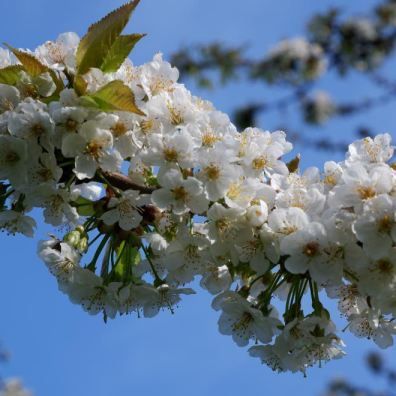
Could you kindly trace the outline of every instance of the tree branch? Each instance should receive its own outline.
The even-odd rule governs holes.
[[[103,172],[103,174],[107,180],[111,183],[112,186],[119,189],[123,191],[128,190],[135,190],[140,192],[144,194],[150,194],[158,188],[154,187],[143,186],[135,183],[127,176],[121,173],[115,172]],[[95,175],[94,180],[95,181],[103,183],[103,178],[100,177],[100,175]]]

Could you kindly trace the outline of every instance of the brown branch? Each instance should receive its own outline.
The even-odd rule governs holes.
[[[109,181],[113,187],[117,188],[123,191],[128,190],[135,190],[145,194],[150,194],[158,188],[156,187],[151,187],[139,185],[135,183],[127,176],[123,174],[116,172],[103,172],[105,179]],[[100,175],[95,175],[94,181],[100,182],[104,182],[103,178],[100,177]]]

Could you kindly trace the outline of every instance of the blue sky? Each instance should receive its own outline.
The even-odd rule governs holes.
[[[46,228],[40,227],[34,240],[0,234],[0,245],[2,249],[0,300],[1,313],[0,339],[11,353],[11,360],[0,371],[5,376],[20,376],[36,396],[119,396],[141,394],[146,396],[163,395],[235,395],[259,393],[280,396],[298,390],[298,394],[318,395],[330,377],[346,375],[360,385],[369,384],[378,388],[383,385],[367,376],[362,364],[362,356],[375,346],[365,340],[357,340],[345,334],[348,356],[324,367],[310,370],[306,379],[299,375],[279,375],[272,372],[235,345],[230,338],[222,336],[217,331],[217,313],[210,309],[210,296],[202,292],[195,296],[187,296],[173,316],[166,311],[153,319],[138,319],[134,316],[122,317],[104,324],[101,318],[89,316],[58,292],[55,282],[36,256],[36,241],[45,237]],[[217,40],[230,44],[250,43],[250,55],[259,56],[279,39],[302,34],[305,20],[315,11],[325,10],[329,5],[341,5],[347,12],[362,12],[376,2],[367,0],[348,2],[341,0],[323,0],[316,2],[305,0],[246,0],[242,2],[221,0],[142,0],[127,30],[131,32],[146,32],[149,36],[139,43],[131,58],[137,64],[148,61],[157,50],[167,55],[182,45]],[[17,47],[31,48],[66,31],[75,31],[82,35],[90,24],[122,3],[117,0],[70,0],[63,2],[52,0],[15,0],[7,3],[0,26],[0,39]],[[333,120],[324,131],[308,130],[316,134],[325,133],[333,139],[346,138],[354,126],[364,122],[379,132],[394,130],[394,103],[380,110],[373,111],[347,121]],[[203,92],[190,85],[193,92],[212,100],[219,109],[230,112],[236,105],[271,93],[266,87],[249,85],[239,82],[219,91]],[[321,84],[338,96],[350,99],[365,97],[370,88],[358,75],[341,82],[331,76]],[[330,155],[296,147],[305,157],[303,164],[321,165]],[[269,116],[262,119],[264,128],[273,129],[274,118]],[[385,354],[391,361],[392,349]],[[331,158],[340,159],[335,153]]]

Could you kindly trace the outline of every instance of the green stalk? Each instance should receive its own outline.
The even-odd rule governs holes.
[[[96,269],[96,263],[102,251],[111,235],[110,234],[106,234],[108,235],[105,235],[97,249],[92,260],[88,266],[86,268],[94,272]]]

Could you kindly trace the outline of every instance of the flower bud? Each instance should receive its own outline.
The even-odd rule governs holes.
[[[71,246],[76,247],[77,247],[77,245],[80,241],[80,234],[78,231],[74,230],[65,235],[64,237],[64,241],[68,242]]]
[[[77,242],[76,248],[82,253],[86,252],[88,248],[88,240],[86,237],[82,237],[78,243]]]

